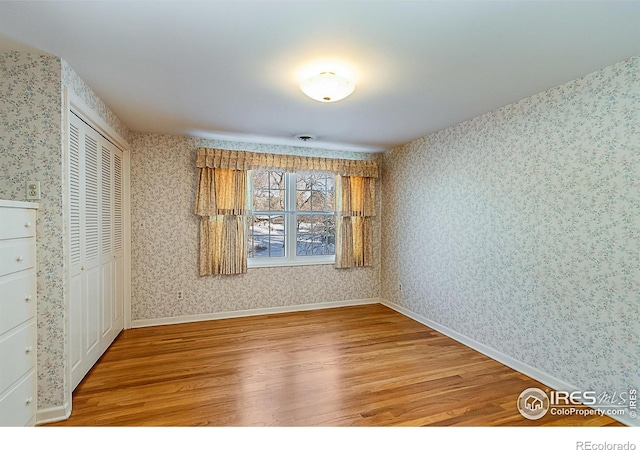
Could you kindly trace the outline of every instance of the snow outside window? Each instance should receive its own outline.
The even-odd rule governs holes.
[[[289,173],[277,170],[257,169],[249,172],[249,187],[251,210],[248,220],[248,267],[259,267],[281,265],[332,264],[335,259],[335,249],[334,178],[333,174],[321,172]]]

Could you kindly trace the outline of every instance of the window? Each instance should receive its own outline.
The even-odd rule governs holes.
[[[257,169],[250,172],[249,191],[251,195],[251,212],[248,219],[248,267],[334,263],[335,256],[334,175],[322,172],[289,173],[277,170]]]

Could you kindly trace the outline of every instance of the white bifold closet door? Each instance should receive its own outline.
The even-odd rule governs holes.
[[[69,317],[71,358],[72,388],[76,387],[105,351],[123,328],[123,164],[123,152],[72,112],[69,125],[69,218],[70,300]]]

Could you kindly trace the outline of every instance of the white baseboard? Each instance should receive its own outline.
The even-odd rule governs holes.
[[[36,424],[39,425],[49,423],[56,422],[68,419],[71,413],[71,404],[67,401],[64,405],[42,409],[38,409],[36,417]]]
[[[132,320],[132,328],[137,328],[162,325],[214,320],[262,315],[303,311],[361,305],[381,303],[381,298],[370,298],[368,299],[360,299],[341,301],[316,303],[308,304],[274,307],[206,314],[153,319]]]
[[[572,392],[582,390],[577,387],[503,353],[438,323],[424,317],[401,306],[380,298],[380,303],[412,319],[449,337],[511,368],[540,382],[554,390],[558,390]],[[640,426],[640,420],[635,420],[628,417],[620,417],[616,416],[611,418],[629,426]]]

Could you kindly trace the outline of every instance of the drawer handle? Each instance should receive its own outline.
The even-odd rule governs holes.
[[[32,403],[33,399],[33,397],[28,397],[26,400],[26,404],[28,405]]]
[[[27,354],[32,353],[30,352],[34,349],[32,348],[34,347],[30,346],[26,348],[25,351]]]
[[[32,295],[30,294],[25,297],[25,301],[28,302],[31,300],[32,300]]]
[[[25,228],[30,228],[32,226],[31,222],[26,222],[24,225]]]
[[[22,257],[24,256],[17,256],[16,259],[17,262],[22,262],[24,258]]]

